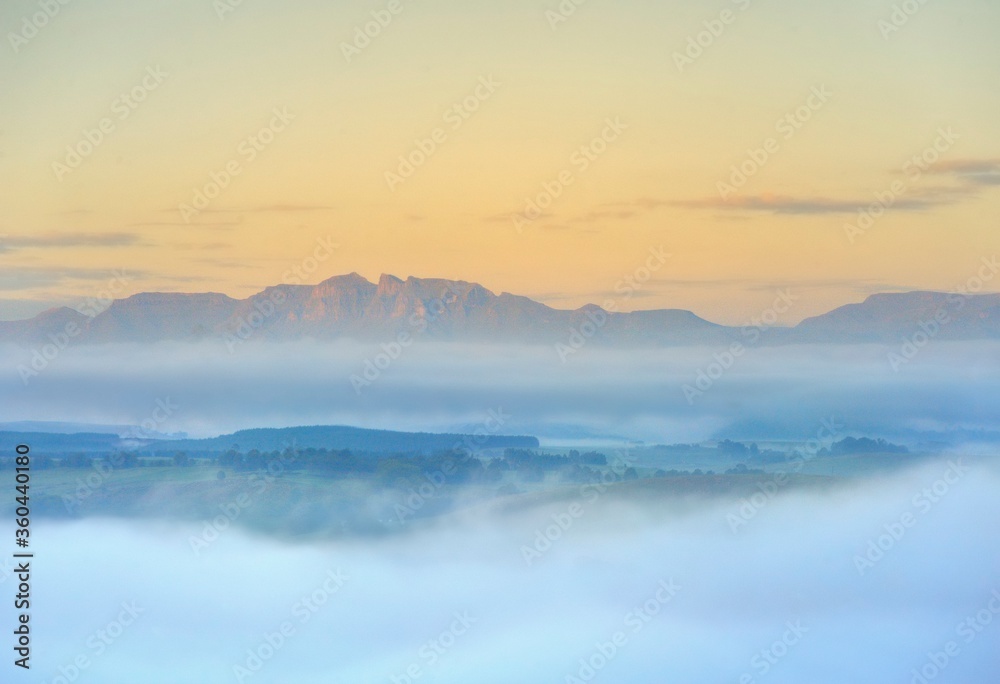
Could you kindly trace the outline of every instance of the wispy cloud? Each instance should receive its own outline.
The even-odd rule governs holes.
[[[610,203],[605,204],[601,206],[636,209],[640,209],[648,212],[657,209],[671,206],[672,202],[668,200],[664,200],[647,197],[643,197],[629,201]]]
[[[218,207],[207,208],[199,210],[199,214],[225,214],[282,213],[334,211],[335,207],[324,205],[316,205],[284,203],[250,207],[234,207],[230,208]],[[177,207],[162,209],[161,213],[177,214]]]
[[[891,206],[894,211],[922,212],[943,206],[956,204],[979,195],[986,186],[1000,186],[1000,158],[964,159],[937,163],[926,168],[922,173],[931,177],[951,179],[956,184],[919,187],[908,187],[905,197],[898,198]],[[717,197],[688,200],[659,201],[646,199],[641,201],[650,209],[665,205],[694,209],[707,209],[726,212],[765,213],[776,215],[807,215],[852,214],[873,203],[872,196],[848,198],[826,197],[797,197],[784,195],[762,194],[724,199]]]
[[[773,194],[758,194],[723,199],[717,196],[689,200],[661,199],[647,196],[629,200],[601,204],[589,212],[572,216],[560,216],[557,224],[553,213],[541,214],[533,223],[550,222],[546,227],[551,230],[571,230],[580,225],[635,219],[657,210],[670,207],[722,212],[719,218],[743,218],[756,213],[792,216],[854,214],[861,208],[871,205],[874,199],[870,196],[844,197],[812,196],[807,197]],[[988,186],[1000,186],[1000,158],[964,159],[937,163],[926,168],[922,173],[929,177],[952,180],[954,184],[917,187],[909,187],[905,197],[899,197],[892,205],[893,211],[920,212],[958,203],[977,196]],[[482,218],[484,223],[501,223],[511,221],[511,214],[496,214]]]
[[[180,221],[137,222],[126,224],[126,227],[134,228],[153,227],[159,226],[170,227],[197,228],[227,228],[241,225],[243,222],[239,217],[235,220],[227,221],[199,222],[195,221],[188,223]]]
[[[94,283],[103,283],[111,278],[113,269],[58,267],[37,267],[9,266],[0,271],[0,291],[25,291],[64,285],[72,281]],[[128,269],[129,276],[133,278],[142,278],[150,276],[147,272]]]
[[[209,258],[202,258],[193,260],[197,263],[205,264],[214,268],[239,269],[244,269],[248,267],[248,261],[233,259]]]
[[[569,219],[571,223],[589,223],[598,222],[611,219],[623,220],[633,218],[639,215],[639,212],[633,210],[622,209],[618,210],[597,210]]]
[[[202,243],[184,242],[186,243],[174,243],[170,246],[176,249],[188,251],[211,251],[223,249],[230,249],[234,246],[232,244],[220,242]]]
[[[769,213],[779,215],[806,215],[851,214],[856,213],[858,208],[872,204],[872,199],[837,199],[820,197],[804,198],[770,195],[735,197],[727,200],[717,197],[694,200],[685,200],[670,202],[674,206],[686,208]],[[893,206],[893,210],[912,211],[920,211],[951,202],[942,197],[914,197],[907,199],[899,199]]]
[[[141,244],[139,236],[129,233],[49,233],[36,235],[0,235],[0,254],[18,249],[34,248],[51,249],[86,247],[126,247]]]
[[[964,159],[938,163],[930,167],[927,173],[951,176],[960,182],[973,185],[986,186],[1000,185],[1000,159],[995,158],[987,159]]]

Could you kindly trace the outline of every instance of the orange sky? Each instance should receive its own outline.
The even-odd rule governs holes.
[[[0,13],[6,44],[0,50],[0,193],[0,318],[18,318],[54,304],[76,305],[101,290],[116,271],[130,274],[126,290],[219,291],[242,297],[278,282],[325,238],[339,245],[311,279],[355,271],[375,280],[380,273],[466,279],[568,308],[614,298],[621,309],[688,308],[711,320],[739,324],[768,307],[781,287],[802,295],[783,321],[790,323],[878,291],[956,288],[998,251],[996,220],[1000,209],[1000,54],[995,41],[1000,5],[969,0],[925,4],[904,23],[889,1],[801,2],[589,1],[564,18],[555,1],[455,2],[385,2],[245,2],[220,17],[212,3],[192,0],[141,3],[70,3],[32,32],[36,3],[6,3]],[[877,201],[890,205],[866,230],[857,211]],[[672,255],[645,280],[650,249]],[[621,283],[644,279],[639,295],[623,299]],[[213,194],[195,214],[198,190]],[[537,219],[529,199],[547,205]]]

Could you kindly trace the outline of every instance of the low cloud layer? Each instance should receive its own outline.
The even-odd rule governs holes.
[[[490,409],[502,408],[510,417],[502,432],[534,434],[557,441],[577,435],[611,435],[654,442],[690,442],[719,436],[761,438],[810,438],[831,415],[850,432],[889,435],[910,430],[993,429],[1000,423],[1000,399],[994,391],[1000,381],[996,343],[961,344],[932,341],[894,370],[888,356],[902,349],[872,345],[753,348],[734,359],[724,349],[700,348],[616,351],[587,346],[561,360],[555,346],[539,347],[445,345],[422,340],[388,353],[378,343],[241,344],[230,354],[222,340],[196,345],[68,347],[23,381],[19,370],[31,366],[31,352],[9,348],[0,350],[0,367],[5,368],[0,406],[8,420],[52,420],[137,425],[148,422],[159,401],[169,398],[177,407],[155,430],[209,436],[244,428],[328,424],[426,431],[468,429],[481,424]]]
[[[482,515],[383,540],[294,543],[225,530],[209,547],[193,553],[189,541],[203,526],[99,521],[37,523],[33,681],[55,684],[76,666],[83,680],[114,684],[175,684],[180,681],[319,684],[330,682],[571,682],[631,682],[694,681],[838,684],[845,681],[916,682],[913,671],[938,672],[928,682],[994,682],[999,674],[995,646],[1000,627],[1000,543],[990,524],[1000,515],[997,473],[986,463],[949,464],[942,460],[915,471],[820,492],[787,492],[761,506],[734,533],[730,521],[748,502],[712,500],[666,511],[653,502],[624,506],[607,495],[575,499],[501,518]]]

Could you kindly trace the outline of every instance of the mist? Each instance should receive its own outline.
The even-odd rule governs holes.
[[[174,684],[179,681],[326,684],[330,682],[638,682],[693,681],[839,684],[845,681],[919,682],[914,673],[938,671],[926,681],[979,683],[996,679],[1000,603],[1000,540],[992,527],[1000,512],[996,462],[940,461],[913,470],[819,490],[787,490],[774,497],[626,503],[611,492],[582,490],[570,499],[511,512],[479,509],[397,536],[303,543],[250,535],[233,525],[204,547],[190,543],[204,529],[202,523],[38,520],[33,535],[33,681],[60,684],[75,679],[113,684]],[[3,590],[14,589],[5,569]]]
[[[850,432],[891,436],[897,432],[993,429],[1000,421],[1000,396],[994,391],[1000,380],[1000,344],[934,342],[894,368],[888,356],[900,350],[878,345],[761,347],[732,358],[724,348],[674,348],[643,351],[585,347],[561,359],[554,346],[462,345],[422,341],[397,351],[394,358],[377,343],[258,343],[253,339],[229,351],[221,340],[199,344],[116,345],[66,348],[26,380],[19,373],[32,360],[30,351],[5,346],[0,352],[0,367],[7,368],[0,406],[8,420],[50,420],[132,425],[147,424],[159,401],[167,399],[177,408],[155,426],[158,432],[184,431],[195,437],[212,436],[245,428],[325,424],[426,431],[461,431],[481,424],[488,410],[502,408],[508,419],[501,432],[534,434],[550,444],[596,439],[689,442],[721,437],[806,439],[814,435],[822,420],[834,415]]]

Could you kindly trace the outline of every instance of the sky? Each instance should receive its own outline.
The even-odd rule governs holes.
[[[244,298],[306,267],[303,283],[356,271],[374,281],[382,273],[468,280],[567,309],[607,300],[627,277],[643,287],[622,309],[685,308],[719,323],[741,324],[770,306],[780,288],[801,296],[781,322],[791,323],[881,291],[956,290],[996,254],[1000,183],[999,4],[990,0],[905,3],[911,14],[889,0],[826,3],[785,0],[588,0],[578,5],[554,0],[302,2],[211,0],[52,2],[10,0],[0,12],[0,319],[24,318],[53,305],[77,306],[118,278],[118,296],[144,291],[220,292]],[[336,247],[318,263],[310,259],[321,240]],[[651,270],[648,257],[658,249],[671,257]]]

